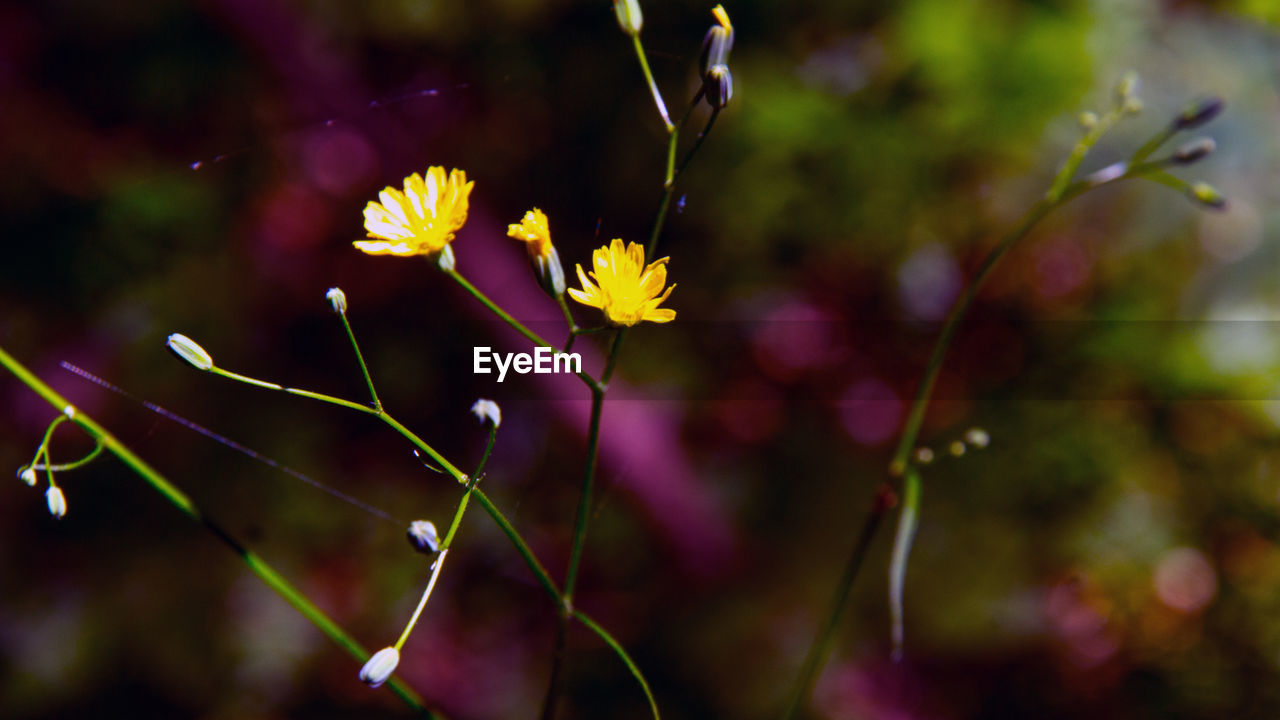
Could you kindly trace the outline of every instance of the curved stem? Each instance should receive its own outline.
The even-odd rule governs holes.
[[[637,665],[619,642],[602,627],[584,613],[575,609],[571,615],[598,635],[606,644],[610,646],[626,666],[640,685],[646,697],[655,720],[660,720],[660,715],[655,698],[647,681]]]
[[[659,113],[668,132],[673,133],[675,128],[671,121],[664,101],[655,81],[647,60],[646,54],[638,33],[632,35],[633,45],[647,84]]]

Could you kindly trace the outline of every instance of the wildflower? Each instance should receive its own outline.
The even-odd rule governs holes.
[[[400,658],[398,650],[393,647],[386,647],[374,654],[365,664],[360,671],[359,676],[360,680],[375,688],[380,686],[387,681],[398,665]]]
[[[712,11],[717,23],[710,28],[704,38],[701,63],[704,76],[716,65],[727,65],[729,53],[732,49],[734,41],[734,29],[726,12],[721,5],[717,5]]]
[[[485,399],[478,399],[471,408],[471,412],[475,414],[482,423],[486,420],[492,422],[494,429],[501,425],[501,410],[497,403],[491,400]]]
[[[566,287],[564,273],[558,252],[552,243],[546,215],[539,208],[534,208],[525,214],[520,223],[508,225],[508,236],[524,242],[533,268],[543,289],[554,298],[564,294]]]
[[[45,492],[46,501],[49,513],[54,517],[59,519],[65,516],[67,509],[65,497],[61,489],[56,486],[51,486]]]
[[[334,287],[328,290],[325,296],[332,308],[334,312],[341,315],[347,313],[347,300],[344,292],[340,288]]]
[[[27,485],[33,487],[37,484],[37,479],[35,471],[32,467],[27,467],[20,470],[18,477]]]
[[[213,362],[209,353],[193,340],[186,336],[178,333],[168,335],[165,343],[171,351],[181,359],[200,370],[209,371],[213,366]]]
[[[380,202],[369,201],[364,210],[365,227],[371,240],[353,242],[354,246],[365,253],[378,255],[387,254],[399,256],[434,255],[446,250],[457,232],[465,222],[468,210],[468,198],[475,182],[467,182],[464,171],[454,169],[446,176],[443,166],[432,166],[424,177],[416,173],[405,178],[403,191],[388,186],[379,193]]]
[[[622,239],[614,239],[610,245],[594,251],[590,280],[579,263],[576,268],[583,289],[569,289],[570,296],[579,303],[601,309],[608,323],[615,326],[632,326],[642,321],[664,323],[673,320],[676,315],[674,310],[658,307],[670,294],[676,285],[663,289],[666,282],[666,264],[670,258],[662,258],[645,266],[643,249],[638,243],[630,243],[624,246]]]
[[[425,520],[415,520],[410,523],[407,533],[409,542],[417,552],[428,554],[437,552],[439,548],[439,537],[436,527],[432,522]]]

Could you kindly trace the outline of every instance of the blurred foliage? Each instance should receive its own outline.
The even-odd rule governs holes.
[[[1147,111],[1119,127],[1083,166],[1089,172],[1124,156],[1196,95],[1226,97],[1215,156],[1179,174],[1212,182],[1232,200],[1230,212],[1210,215],[1158,185],[1126,185],[1087,197],[1052,216],[997,271],[949,356],[923,438],[938,454],[974,424],[991,432],[992,447],[927,469],[919,537],[907,577],[907,661],[890,664],[884,581],[890,534],[879,537],[811,709],[822,718],[1274,717],[1280,710],[1280,287],[1277,9],[1268,1],[733,2],[735,97],[682,182],[661,251],[670,254],[677,322],[639,330],[628,340],[619,374],[634,387],[606,407],[605,424],[627,424],[635,407],[674,425],[652,442],[730,530],[726,553],[712,554],[713,530],[666,525],[688,508],[652,500],[660,479],[607,457],[578,602],[617,634],[652,680],[665,717],[762,717],[780,709],[890,452],[889,446],[948,303],[997,237],[1038,198],[1078,135],[1077,114],[1105,106],[1122,71],[1140,71]],[[364,385],[322,295],[341,285],[380,392],[395,413],[451,457],[476,458],[485,437],[465,410],[477,396],[495,397],[505,413],[487,487],[558,577],[565,563],[584,440],[573,410],[587,399],[520,378],[500,385],[470,372],[472,346],[510,343],[509,334],[422,264],[358,256],[361,208],[380,188],[430,164],[463,167],[477,182],[471,220],[458,239],[459,266],[488,291],[529,283],[531,303],[514,310],[554,337],[559,311],[537,294],[503,228],[534,205],[544,209],[569,267],[611,237],[646,238],[660,187],[664,134],[608,3],[413,0],[98,4],[68,0],[0,6],[0,198],[8,253],[0,268],[0,342],[161,469],[371,647],[395,637],[427,577],[396,524],[383,523],[59,370],[65,359],[393,514],[448,518],[458,496],[373,422],[196,375],[162,350],[168,332],[191,334],[232,370],[359,399]],[[0,504],[0,716],[364,717],[401,712],[391,697],[359,684],[354,666],[214,542],[108,459],[63,477],[70,514],[55,524],[36,493],[13,481]],[[472,512],[402,667],[403,677],[456,718],[532,717],[546,688],[554,613],[493,523]],[[645,2],[645,45],[672,108],[691,99],[708,4]],[[609,651],[584,632],[571,637],[569,717],[645,717],[643,697]],[[8,377],[0,382],[0,467],[25,464],[52,413]],[[85,443],[68,430],[56,436],[55,458],[72,457]],[[685,141],[707,118],[695,111]]]

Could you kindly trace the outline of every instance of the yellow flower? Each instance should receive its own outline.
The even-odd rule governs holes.
[[[466,220],[469,195],[475,182],[468,182],[462,170],[453,169],[447,177],[442,166],[428,168],[425,178],[416,173],[404,179],[404,191],[388,186],[379,193],[380,202],[369,201],[364,210],[365,227],[371,240],[353,242],[356,248],[368,254],[405,256],[420,255],[433,255],[446,249]]]
[[[521,222],[517,224],[510,224],[508,228],[508,236],[526,242],[529,253],[531,257],[537,256],[546,257],[550,254],[553,248],[546,215],[539,208],[534,208],[525,214]]]
[[[662,258],[645,266],[643,247],[636,243],[623,244],[622,239],[614,239],[610,245],[594,251],[591,275],[592,283],[579,263],[577,273],[583,289],[568,289],[570,296],[578,302],[602,310],[609,324],[617,326],[632,326],[642,321],[664,323],[673,320],[677,314],[674,310],[657,307],[673,292],[674,284],[663,291],[666,280],[666,264],[670,258]]]

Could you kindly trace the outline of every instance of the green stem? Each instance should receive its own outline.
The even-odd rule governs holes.
[[[348,319],[346,313],[342,311],[339,315],[356,357],[371,396],[372,400],[377,411],[381,412],[383,408],[382,404],[376,392],[371,376],[361,352]]]
[[[287,387],[279,384],[261,380],[230,371],[216,366],[210,368],[209,372],[231,380],[262,388],[286,393],[348,408],[368,414],[378,415],[380,411],[372,407],[333,396],[297,388]]]
[[[660,720],[660,715],[655,698],[647,681],[638,667],[620,643],[615,639],[602,627],[584,613],[575,609],[571,615],[595,633],[610,646],[627,667],[640,685],[648,701],[654,720]]]
[[[206,528],[237,554],[251,571],[333,641],[362,663],[370,659],[370,654],[349,634],[262,559],[202,513],[191,499],[90,417],[76,410],[60,395],[0,347],[0,363],[23,383],[51,405],[59,410],[120,460],[177,509]],[[409,707],[428,717],[436,717],[418,694],[394,678],[388,685]]]
[[[533,573],[538,582],[546,591],[558,608],[563,605],[563,599],[560,590],[548,572],[519,533],[505,516],[493,503],[482,490],[477,487],[472,492],[477,500],[512,543]]]
[[[588,435],[587,455],[577,509],[570,557],[563,594],[563,604],[566,609],[571,607],[573,594],[575,589],[587,530],[590,505],[593,489],[599,442],[599,434],[604,394],[604,390],[593,390]]]
[[[676,127],[671,123],[666,106],[652,74],[642,43],[637,33],[632,35],[634,48],[647,84],[652,95],[654,102],[668,132],[673,133]]]
[[[415,610],[401,635],[394,646],[397,652],[401,650],[425,607],[433,590],[446,558],[448,550],[442,546],[440,552],[432,566],[431,573],[428,584]]]
[[[1059,200],[1064,190],[1071,181],[1088,151],[1094,146],[1104,133],[1116,124],[1125,112],[1122,106],[1118,106],[1102,116],[1094,127],[1089,130],[1075,146],[1060,170],[1046,195],[1046,199],[1053,203]]]
[[[563,352],[567,353],[570,352],[578,334],[580,334],[579,329],[573,317],[570,309],[563,293],[556,297],[557,302],[565,318],[568,328],[568,337],[565,342]]]
[[[31,467],[36,470],[47,470],[51,472],[62,472],[76,469],[84,466],[93,461],[106,448],[99,440],[93,449],[86,456],[74,461],[62,464],[41,466],[36,464]],[[47,446],[44,453],[46,458],[48,458]]]
[[[695,140],[694,144],[686,154],[684,158],[676,169],[672,178],[672,183],[681,176],[690,163],[694,156],[702,146],[706,138],[710,132],[720,112],[720,108],[713,108],[713,109],[704,128],[699,134]]]

